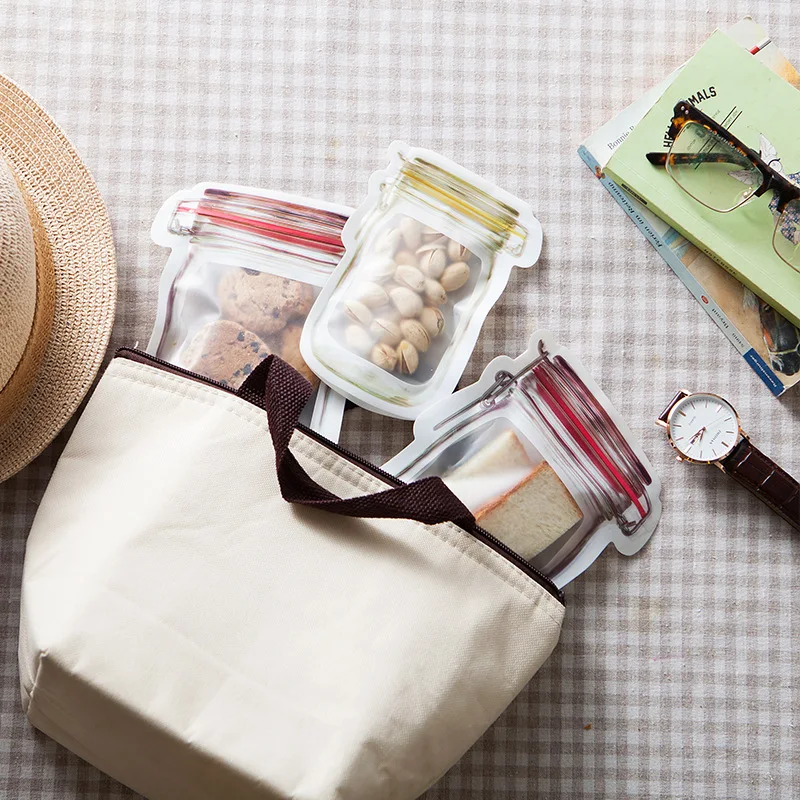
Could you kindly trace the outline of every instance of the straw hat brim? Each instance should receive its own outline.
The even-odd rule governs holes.
[[[37,247],[37,259],[48,257],[54,278],[55,293],[50,335],[28,397],[11,419],[0,424],[0,483],[34,459],[54,438],[72,416],[89,389],[101,365],[113,326],[117,288],[116,267],[111,225],[95,182],[64,134],[38,104],[12,82],[0,74],[0,157],[5,159],[28,202],[35,207],[38,226],[46,238],[46,247]]]

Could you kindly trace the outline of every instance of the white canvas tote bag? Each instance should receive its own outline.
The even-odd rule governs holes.
[[[100,382],[54,472],[28,540],[23,583],[20,658],[23,703],[32,724],[89,762],[151,799],[402,800],[419,796],[473,744],[536,672],[556,644],[564,611],[558,590],[480,527],[437,477],[405,485],[295,424],[310,388],[289,366],[272,357],[258,366],[238,393],[130,350],[119,352]]]

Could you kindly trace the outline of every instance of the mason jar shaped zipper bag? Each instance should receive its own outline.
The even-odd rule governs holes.
[[[660,482],[642,450],[604,393],[572,353],[554,344],[549,333],[534,333],[527,351],[514,360],[504,355],[490,362],[479,381],[429,408],[414,423],[414,441],[383,467],[404,481],[438,475],[471,510],[479,524],[561,587],[588,568],[610,542],[624,555],[632,555],[646,544],[660,518]]]
[[[541,227],[527,204],[436,153],[395,142],[390,148],[389,166],[371,176],[367,198],[348,221],[342,233],[346,254],[315,302],[301,341],[302,356],[321,379],[360,406],[380,414],[414,420],[425,406],[453,391],[472,352],[485,318],[507,284],[512,266],[530,267],[539,257],[542,242]]]
[[[300,354],[300,335],[315,298],[345,252],[340,235],[351,210],[347,207],[277,192],[267,192],[247,187],[205,183],[175,194],[160,208],[151,230],[153,241],[172,250],[161,279],[157,317],[147,351],[150,355],[220,382],[224,386],[237,389],[257,365],[273,352],[289,363],[313,384],[316,390],[303,415],[302,422],[333,440],[338,440],[345,400],[319,381]]]

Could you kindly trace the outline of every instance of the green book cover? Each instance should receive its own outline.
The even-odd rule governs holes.
[[[666,152],[671,142],[667,133],[676,103],[684,99],[701,109],[767,160],[779,159],[782,174],[800,185],[800,93],[724,34],[714,33],[610,158],[604,172],[669,223],[789,319],[800,327],[800,274],[777,255],[771,242],[777,218],[769,206],[775,195],[770,191],[725,214],[706,207],[681,189],[663,166],[651,165],[644,156],[648,152]]]

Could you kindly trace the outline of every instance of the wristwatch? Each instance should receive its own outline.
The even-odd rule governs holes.
[[[673,398],[655,423],[665,428],[671,445],[678,453],[677,460],[698,464],[713,464],[740,483],[796,529],[800,531],[800,484],[754,446],[741,428],[739,418],[733,406],[720,396],[709,393],[691,393],[681,389]]]

